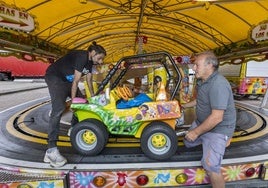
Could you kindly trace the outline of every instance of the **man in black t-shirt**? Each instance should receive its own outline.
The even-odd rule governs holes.
[[[78,86],[81,77],[85,75],[91,97],[95,95],[94,94],[92,80],[92,68],[94,64],[102,64],[103,60],[106,55],[105,49],[101,46],[93,42],[89,47],[87,51],[85,50],[78,50],[72,51],[59,59],[54,63],[49,66],[46,72],[45,78],[51,98],[52,110],[50,115],[48,131],[48,148],[44,158],[44,162],[50,163],[51,166],[56,167],[60,167],[67,163],[66,158],[61,155],[57,147],[57,143],[59,130],[60,122],[61,117],[66,107],[66,99],[70,96],[72,100],[77,96],[82,98],[82,94],[79,89]]]

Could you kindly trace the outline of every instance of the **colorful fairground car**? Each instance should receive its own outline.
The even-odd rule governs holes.
[[[73,128],[70,137],[73,148],[80,154],[91,156],[99,154],[104,148],[108,142],[109,136],[118,137],[123,136],[132,137],[140,139],[140,145],[142,150],[147,157],[157,160],[166,160],[175,154],[178,146],[178,137],[175,130],[176,126],[183,118],[179,102],[179,88],[181,80],[180,69],[175,63],[172,57],[166,52],[159,52],[157,53],[145,54],[126,57],[122,58],[116,65],[112,66],[107,75],[98,86],[98,89],[94,97],[89,97],[84,103],[80,101],[74,101],[71,105],[72,110],[78,119],[78,123]]]

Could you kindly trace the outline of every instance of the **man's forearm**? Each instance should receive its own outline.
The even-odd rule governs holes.
[[[72,99],[76,97],[77,90],[78,86],[78,83],[77,82],[73,82],[72,85],[71,93],[71,97]]]
[[[90,73],[88,73],[86,77],[87,84],[89,91],[91,97],[95,96],[94,95],[93,83],[91,82],[93,82],[92,78],[92,74]]]
[[[216,111],[214,111],[211,115],[210,114],[204,122],[194,129],[194,131],[199,137],[202,133],[203,134],[209,131],[219,124],[223,119],[223,115],[224,111],[218,110]]]
[[[92,98],[94,96],[94,92],[93,88],[92,83],[87,83],[88,85],[89,91]]]
[[[187,103],[183,104],[182,105],[183,108],[188,108],[196,106],[196,100],[194,100]]]

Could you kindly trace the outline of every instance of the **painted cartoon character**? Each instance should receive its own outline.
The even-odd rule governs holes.
[[[147,112],[149,109],[148,105],[143,104],[143,106],[142,104],[139,108],[141,112],[143,117],[146,117]]]
[[[168,114],[171,110],[171,106],[169,105],[157,105],[157,107],[159,115],[164,114]]]

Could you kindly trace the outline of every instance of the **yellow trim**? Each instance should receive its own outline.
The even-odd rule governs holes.
[[[97,115],[94,113],[89,112],[84,110],[79,110],[79,115],[77,115],[79,122],[84,120],[88,119],[88,117],[100,120],[102,119]]]
[[[136,134],[135,135],[134,134],[135,138],[140,138],[143,130],[150,122],[151,124],[151,121],[146,121],[148,122],[144,122],[140,127]],[[168,120],[160,120],[163,122],[167,123],[171,128],[175,130],[176,119],[170,119]]]
[[[26,135],[22,133],[21,133],[14,128],[13,123],[18,116],[19,116],[21,112],[19,112],[15,114],[7,121],[6,128],[9,133],[15,137],[20,138],[20,139],[36,143],[45,144],[45,145],[47,144],[47,140]],[[47,138],[47,134],[35,131],[26,126],[26,124],[22,123],[19,125],[24,131],[34,135]],[[64,140],[66,140],[66,142],[57,142],[58,146],[71,146],[71,144],[69,141],[68,143],[69,137],[65,136],[60,136],[59,139]],[[17,120],[18,122],[22,122],[26,121],[23,119],[32,111],[36,109],[41,106],[36,106],[36,107],[29,110],[18,118]]]
[[[134,134],[135,138],[140,138],[143,130],[150,122],[144,122],[140,127],[136,134],[135,135]]]
[[[18,119],[17,120],[19,123],[25,121],[25,117],[31,112],[36,109],[40,107],[42,105],[39,105],[33,108],[30,107],[24,111],[28,111],[22,115],[21,112],[19,112],[10,117],[6,124],[6,128],[9,133],[15,137],[19,138],[20,139],[32,142],[42,144],[47,144],[47,140],[33,137],[21,133],[14,128],[13,123],[17,117],[21,115]],[[133,143],[120,143],[126,141],[126,138],[116,138],[115,142],[113,138],[109,138],[110,143],[107,144],[106,147],[139,147],[141,143],[137,143],[137,138],[141,138],[142,129],[143,131],[144,127],[150,123],[150,121],[143,123],[137,132],[135,136],[136,138],[128,138],[130,142],[132,141]],[[262,131],[246,136],[235,138],[232,139],[232,142],[237,142],[244,141],[252,139],[257,139],[257,138],[265,135],[268,131],[268,127],[265,127]],[[26,124],[22,123],[21,123],[20,128],[22,128],[24,131],[34,135],[47,138],[47,134],[36,131],[29,128]],[[254,114],[254,111],[250,111],[255,117],[257,121],[256,125],[255,125],[247,130],[245,130],[251,132],[261,127],[262,125],[262,120],[258,115]],[[67,136],[62,136],[58,137],[62,140],[67,141],[65,142],[58,141],[58,146],[64,146],[71,147],[71,143],[69,142],[70,138]],[[175,119],[172,119],[168,120],[164,120],[162,121],[168,124],[174,129],[175,129]],[[183,137],[180,137],[179,140],[178,145],[181,146],[184,144],[180,141],[182,141]],[[262,117],[268,122],[268,118],[265,116]],[[242,108],[241,106],[238,108]],[[234,133],[237,134],[239,133]]]

